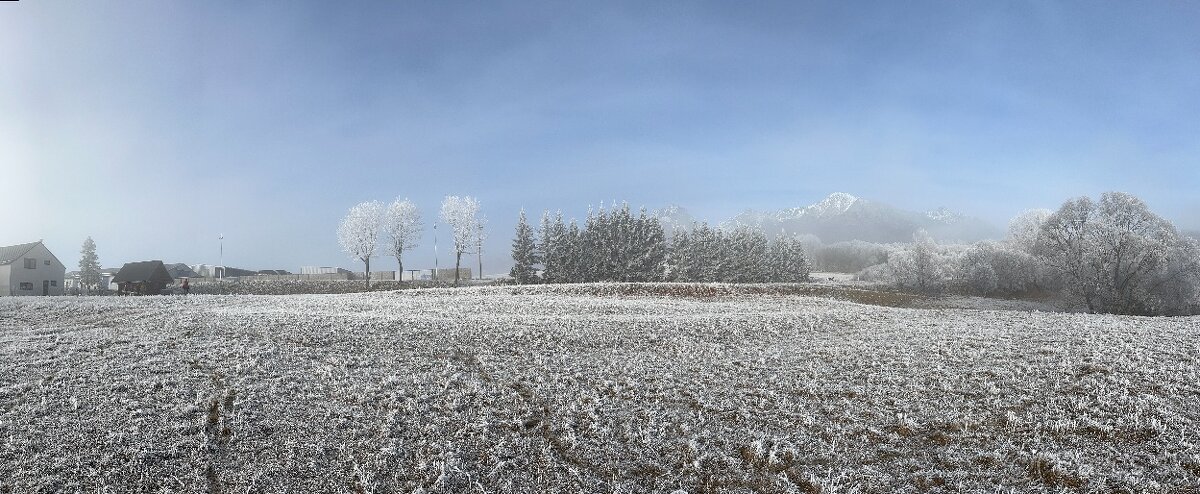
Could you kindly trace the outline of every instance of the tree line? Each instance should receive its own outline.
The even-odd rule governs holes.
[[[581,228],[576,221],[565,222],[561,213],[544,212],[537,232],[528,224],[524,211],[520,213],[512,246],[513,267],[509,274],[516,283],[648,282],[658,281],[751,283],[760,282],[799,282],[808,280],[809,264],[803,247],[797,239],[780,237],[769,241],[763,233],[749,228],[737,228],[727,231],[700,223],[694,224],[691,230],[679,230],[668,240],[659,218],[648,214],[644,208],[635,215],[625,203],[610,210],[590,211]]]
[[[1066,201],[1057,211],[1029,210],[1012,220],[1005,240],[980,242],[972,245],[940,245],[923,231],[917,232],[912,243],[887,253],[885,262],[860,271],[859,279],[888,282],[921,292],[958,291],[980,295],[1032,295],[1056,293],[1068,303],[1091,312],[1146,315],[1200,314],[1200,242],[1179,233],[1173,224],[1150,211],[1146,204],[1135,196],[1119,192],[1107,192],[1096,201],[1084,196]]]

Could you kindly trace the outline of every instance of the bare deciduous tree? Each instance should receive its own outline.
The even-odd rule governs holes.
[[[383,227],[388,235],[390,252],[396,259],[398,263],[398,277],[402,279],[403,271],[403,265],[402,256],[405,251],[416,247],[422,231],[421,215],[417,206],[406,198],[402,200],[398,198],[388,206],[383,222]]]
[[[479,234],[479,224],[478,220],[479,204],[477,200],[469,196],[460,197],[456,196],[447,196],[443,201],[440,214],[441,220],[451,226],[456,260],[455,267],[455,286],[459,285],[461,260],[462,254],[475,245]]]
[[[924,230],[918,230],[913,237],[913,242],[907,250],[896,253],[889,257],[888,263],[900,284],[914,287],[923,292],[934,291],[941,288],[944,268],[944,263],[937,244],[931,236]]]
[[[1187,251],[1180,236],[1173,225],[1151,212],[1144,202],[1132,195],[1119,192],[1106,192],[1097,203],[1084,196],[1070,200],[1046,219],[1038,238],[1038,250],[1042,259],[1062,276],[1067,292],[1082,300],[1089,311],[1124,313],[1159,313],[1161,294],[1158,288],[1164,272],[1187,263],[1173,263],[1171,257],[1175,253]]]
[[[370,258],[375,255],[378,241],[378,235],[383,220],[384,210],[383,204],[378,201],[369,201],[358,204],[351,208],[340,224],[337,231],[339,242],[343,250],[354,259],[365,262],[366,286],[370,287]]]

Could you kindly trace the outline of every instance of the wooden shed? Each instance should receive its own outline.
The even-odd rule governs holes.
[[[125,263],[112,281],[118,285],[118,295],[157,295],[174,281],[163,264],[160,260]]]

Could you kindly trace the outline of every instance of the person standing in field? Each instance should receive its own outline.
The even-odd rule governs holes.
[[[188,278],[183,278],[182,284],[181,287],[185,296],[189,293],[190,289],[189,282]]]

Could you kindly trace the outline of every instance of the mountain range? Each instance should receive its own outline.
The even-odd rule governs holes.
[[[732,229],[745,226],[760,230],[772,237],[779,234],[814,236],[824,243],[857,240],[882,243],[909,242],[917,230],[923,229],[940,242],[969,242],[1002,237],[1002,232],[993,225],[981,219],[968,216],[943,207],[925,212],[906,211],[883,203],[860,198],[838,191],[811,205],[772,211],[747,210],[720,224],[723,229]],[[669,206],[656,212],[668,235],[675,229],[690,226],[694,219],[680,206]]]

